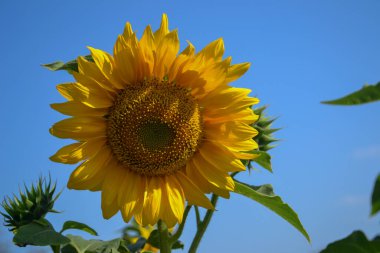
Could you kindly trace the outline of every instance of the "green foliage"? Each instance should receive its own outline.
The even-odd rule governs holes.
[[[124,239],[120,238],[115,239],[107,241],[97,240],[86,240],[79,236],[67,235],[70,240],[70,242],[63,246],[61,250],[62,253],[134,253],[140,252],[144,246],[146,242],[145,238],[140,238],[136,243],[132,244],[128,244]]]
[[[64,246],[61,250],[62,253],[123,253],[130,252],[122,239],[116,239],[108,241],[94,240],[86,240],[79,236],[67,235],[70,240],[70,242]]]
[[[272,171],[271,160],[271,156],[267,152],[256,150],[252,151],[252,153],[253,153],[261,155],[259,156],[253,160],[255,162],[265,169],[271,172],[274,172]],[[251,166],[250,162],[248,166]]]
[[[76,59],[66,63],[59,61],[53,63],[47,64],[43,64],[42,66],[52,71],[64,70],[70,73],[70,74],[73,72],[78,72],[78,64]],[[89,61],[93,61],[93,59],[91,55],[87,55],[83,57]]]
[[[310,238],[308,234],[304,228],[297,215],[288,204],[284,203],[280,197],[275,194],[271,185],[253,186],[235,180],[235,192],[242,195],[247,197],[257,202],[273,211],[292,225],[310,242]]]
[[[265,106],[254,109],[253,108],[254,113],[259,116],[258,120],[252,125],[258,132],[258,134],[253,138],[258,145],[259,146],[258,150],[266,152],[274,147],[272,144],[273,143],[279,140],[275,138],[274,138],[272,134],[280,129],[276,128],[272,128],[272,123],[277,119],[275,118],[267,117],[265,114],[266,106]]]
[[[329,101],[323,101],[322,103],[326,104],[337,105],[356,105],[373,102],[380,100],[380,82],[375,85],[367,85],[363,86],[363,88],[348,95],[338,99]]]
[[[20,246],[33,245],[38,246],[59,245],[66,244],[70,242],[68,238],[55,231],[53,227],[50,223],[45,220],[41,220],[40,222],[33,222],[22,226],[18,228],[13,239],[13,241],[16,245]]]
[[[56,184],[52,185],[50,177],[48,180],[40,178],[36,185],[32,184],[29,190],[25,185],[25,190],[24,194],[20,189],[20,197],[14,196],[12,200],[9,196],[3,201],[1,205],[7,213],[0,212],[4,216],[5,226],[9,226],[11,231],[17,230],[20,227],[29,224],[35,220],[39,220],[45,216],[49,212],[57,212],[53,209],[54,203],[60,194],[57,194],[54,198],[54,194],[56,189]]]
[[[345,238],[332,243],[328,245],[326,249],[320,252],[323,253],[376,253],[380,252],[380,238],[376,238],[370,242],[362,231],[354,231],[352,234]]]
[[[273,137],[273,133],[281,129],[278,128],[272,128],[272,123],[277,119],[269,117],[265,115],[266,106],[255,108],[251,108],[257,116],[258,114],[258,119],[252,126],[259,132],[253,139],[258,145],[258,149],[250,152],[252,153],[260,155],[253,160],[245,161],[244,164],[247,165],[248,169],[253,169],[252,161],[256,163],[268,171],[272,172],[271,157],[268,151],[274,147],[273,143],[279,140]]]
[[[372,195],[372,204],[371,215],[374,215],[379,212],[380,208],[380,174],[379,174],[375,182],[375,184]]]
[[[160,248],[160,234],[158,230],[156,229],[152,231],[147,241],[149,244],[156,248]],[[184,248],[184,244],[181,241],[177,240],[177,241],[173,243],[172,248],[173,249],[182,249]]]
[[[98,235],[96,231],[87,225],[86,224],[74,221],[66,221],[63,226],[60,232],[61,233],[66,230],[71,229],[81,230],[86,232],[92,235],[98,236],[96,235]]]

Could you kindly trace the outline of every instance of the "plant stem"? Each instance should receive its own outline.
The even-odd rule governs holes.
[[[52,248],[53,252],[54,253],[60,253],[60,245],[51,245],[50,247]]]
[[[197,228],[199,228],[201,222],[200,218],[200,214],[198,206],[195,206],[194,209],[195,209],[196,221]]]
[[[179,226],[175,234],[174,233],[170,239],[170,243],[173,244],[179,239],[183,231],[186,220],[189,212],[191,208],[191,205],[187,205],[189,206],[186,206],[183,216],[182,222]]]
[[[196,251],[203,236],[209,224],[213,214],[215,210],[208,210],[204,218],[200,224],[199,224],[196,235],[195,236],[188,252],[191,253],[196,253]],[[211,198],[211,202],[214,207],[215,207],[219,196],[213,194]]]
[[[167,225],[161,220],[159,220],[158,223],[158,229],[160,236],[160,253],[171,253],[171,245],[169,242],[169,234]]]

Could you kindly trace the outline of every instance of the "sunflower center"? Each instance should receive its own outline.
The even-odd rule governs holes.
[[[185,166],[187,161],[191,158],[201,142],[203,132],[202,125],[202,120],[199,106],[187,89],[176,85],[165,80],[161,81],[155,79],[151,79],[126,87],[117,97],[114,104],[111,108],[108,116],[107,131],[107,135],[108,143],[118,161],[125,167],[143,175],[152,176],[167,175],[171,174]]]
[[[173,129],[167,124],[157,121],[153,121],[151,122],[147,122],[141,125],[139,129],[137,134],[139,138],[141,143],[144,147],[153,151],[155,150],[162,149],[168,147],[172,144],[175,137],[175,133]]]

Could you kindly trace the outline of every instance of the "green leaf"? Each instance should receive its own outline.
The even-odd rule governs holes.
[[[266,169],[271,172],[273,172],[272,170],[271,161],[271,157],[267,152],[255,150],[251,153],[257,154],[261,155],[254,159],[252,160],[261,166],[265,169]]]
[[[352,234],[345,238],[332,243],[328,245],[326,249],[320,252],[323,253],[376,253],[380,252],[379,242],[378,239],[372,240],[374,241],[369,241],[365,235],[362,231],[354,231]]]
[[[172,249],[182,249],[183,251],[184,247],[184,243],[181,241],[178,240],[172,245]]]
[[[71,242],[68,238],[55,231],[51,224],[47,225],[44,225],[40,223],[32,222],[32,223],[22,226],[18,229],[13,239],[14,243],[21,246],[30,245],[42,246],[55,245],[60,245],[65,244]]]
[[[148,237],[147,242],[148,243],[154,247],[156,248],[160,248],[160,235],[158,230],[156,229],[154,230],[150,233],[149,239]]]
[[[53,63],[47,64],[43,64],[42,66],[52,71],[65,70],[69,72],[70,74],[73,72],[78,72],[78,64],[76,59],[66,63],[59,61]],[[92,61],[93,63],[93,59],[91,55],[87,55],[83,57],[88,61]]]
[[[247,197],[259,203],[273,211],[292,225],[310,242],[310,238],[308,234],[304,228],[297,215],[288,204],[284,203],[281,198],[274,193],[271,185],[253,186],[235,180],[235,192],[242,195]]]
[[[96,235],[98,235],[96,231],[87,225],[86,224],[74,221],[66,221],[63,225],[63,226],[60,232],[61,233],[66,230],[71,229],[75,229],[84,231],[92,235],[98,236]]]
[[[86,240],[79,236],[67,235],[70,240],[70,242],[61,249],[61,253],[124,253],[129,251],[124,245],[122,239],[116,239],[108,241],[94,240]]]
[[[375,85],[364,85],[363,88],[348,95],[338,99],[329,101],[323,101],[322,103],[326,104],[337,105],[357,105],[372,102],[379,100],[380,100],[380,82]]]
[[[371,215],[375,215],[376,213],[380,211],[380,174],[379,174],[376,179],[375,184],[372,195],[372,204]]]

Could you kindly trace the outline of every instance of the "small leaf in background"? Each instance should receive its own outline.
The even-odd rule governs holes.
[[[34,222],[20,227],[17,231],[13,239],[14,243],[20,246],[33,245],[39,246],[58,245],[66,244],[70,242],[68,238],[55,231],[53,227],[49,224],[50,225],[43,225],[39,223]]]
[[[371,215],[375,215],[380,209],[380,174],[379,174],[375,182],[375,183],[372,195],[372,204]]]
[[[326,101],[321,102],[325,104],[338,105],[356,105],[373,102],[380,100],[380,82],[375,85],[366,85],[361,89],[341,98],[335,100],[327,101]]]
[[[352,234],[345,238],[341,240],[339,240],[328,245],[327,248],[320,252],[321,253],[375,253],[380,252],[379,242],[378,239],[374,239],[373,241],[369,241],[365,235],[362,231],[354,231]]]
[[[61,253],[123,253],[130,252],[126,246],[124,245],[124,241],[121,239],[116,239],[108,241],[94,240],[86,240],[79,236],[67,235],[70,240],[70,242],[61,249]]]
[[[308,234],[304,228],[297,215],[288,204],[284,203],[281,198],[274,193],[271,185],[253,186],[235,180],[235,193],[243,195],[259,203],[268,208],[290,223],[292,225],[310,242],[310,238]]]
[[[87,225],[86,224],[74,221],[66,221],[63,226],[60,232],[61,233],[66,230],[71,229],[81,230],[86,232],[92,235],[98,236],[96,235],[98,235],[96,231]]]
[[[178,240],[179,241],[177,241],[172,245],[172,249],[182,249],[183,251],[184,247],[184,243]]]
[[[76,59],[65,63],[61,61],[60,61],[48,64],[43,64],[42,66],[52,71],[65,70],[69,72],[70,74],[73,72],[78,72],[78,64]],[[87,55],[83,57],[89,61],[93,61],[93,59],[91,55]]]

